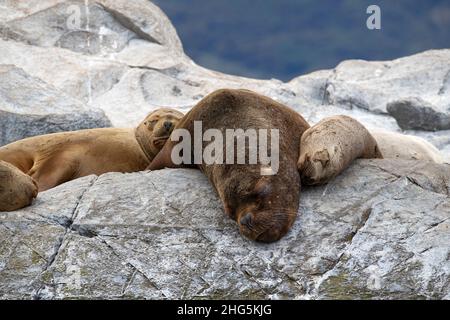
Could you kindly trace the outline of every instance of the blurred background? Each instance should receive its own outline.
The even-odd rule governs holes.
[[[450,48],[450,0],[395,0],[377,1],[355,0],[177,0],[153,0],[157,5],[161,7],[173,22],[183,43],[186,53],[195,61],[202,66],[227,73],[263,79],[276,78],[287,81],[296,76],[320,69],[332,68],[344,59],[386,60],[409,55],[429,49]],[[375,4],[381,7],[381,30],[367,30],[366,21],[369,16],[365,11],[370,4]]]

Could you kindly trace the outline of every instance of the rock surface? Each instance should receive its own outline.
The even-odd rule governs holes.
[[[350,299],[371,298],[442,299],[450,294],[450,166],[388,160],[360,160],[327,186],[303,189],[299,213],[292,230],[279,242],[267,245],[252,242],[240,236],[236,224],[224,214],[219,200],[206,178],[197,170],[182,169],[128,174],[111,173],[97,177],[91,176],[73,181],[41,194],[33,206],[16,212],[0,214],[0,281],[0,296],[4,298],[48,299],[79,298],[199,298],[254,299],[279,298]]]
[[[13,213],[0,213],[0,298],[49,299],[76,298],[323,298],[409,298],[450,299],[450,167],[446,165],[388,160],[360,160],[327,186],[303,189],[298,218],[291,232],[279,242],[268,245],[254,243],[241,237],[234,222],[225,216],[218,198],[204,176],[197,170],[167,170],[129,174],[114,173],[79,179],[40,194],[33,206]],[[184,54],[180,40],[167,17],[150,1],[94,0],[9,1],[0,7],[0,145],[32,135],[101,126],[135,126],[149,111],[165,105],[185,112],[211,91],[225,87],[250,89],[269,96],[299,111],[312,124],[329,115],[346,114],[355,117],[369,127],[406,132],[426,139],[450,157],[450,132],[442,120],[450,115],[450,50],[435,50],[387,62],[345,61],[332,70],[324,70],[301,76],[285,83],[275,79],[259,80],[227,75],[200,67]]]
[[[398,100],[387,105],[387,112],[396,119],[398,124],[402,129],[407,130],[411,129],[414,130],[425,130],[429,131],[450,130],[450,114],[447,114],[438,110],[432,105],[425,101],[419,98],[414,98],[410,99]]]
[[[52,86],[37,78],[32,77],[20,69],[11,65],[0,65],[0,146],[23,138],[48,133],[76,130],[95,127],[107,127],[112,124],[101,109],[88,108],[73,97],[59,91]]]

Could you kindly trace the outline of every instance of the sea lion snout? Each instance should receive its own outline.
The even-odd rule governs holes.
[[[274,213],[270,211],[264,211],[250,212],[246,211],[239,217],[239,227],[241,234],[250,239],[266,243],[278,241],[282,237],[285,235],[290,228],[293,222],[293,220],[288,213],[282,212]]]
[[[173,122],[168,120],[167,119],[164,123],[164,127],[167,132],[171,132],[171,130],[174,126]]]
[[[332,160],[329,153],[327,149],[323,149],[316,152],[311,156],[307,153],[301,155],[298,164],[298,168],[301,174],[301,178],[304,183],[309,185],[313,185],[322,183],[324,177],[329,174],[328,171],[329,164]]]

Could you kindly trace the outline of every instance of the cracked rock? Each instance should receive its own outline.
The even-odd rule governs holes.
[[[314,299],[330,298],[343,299],[415,298],[444,299],[450,292],[449,230],[450,206],[448,187],[450,169],[449,165],[431,165],[427,162],[388,160],[359,160],[326,186],[303,188],[298,216],[291,231],[278,242],[270,244],[255,243],[241,236],[235,223],[224,214],[221,204],[211,185],[200,171],[192,169],[167,169],[159,171],[128,174],[113,173],[76,180],[40,194],[35,204],[27,209],[1,215],[0,226],[5,232],[0,233],[3,253],[0,271],[0,293],[2,297],[61,299],[72,298],[141,298],[164,299],[222,298],[229,299],[303,298]],[[62,217],[71,217],[75,207],[77,212],[70,229],[60,225]]]
[[[450,205],[450,166],[417,161],[379,160],[359,160],[326,186],[302,188],[298,217],[292,229],[281,241],[271,244],[256,243],[241,237],[234,221],[225,216],[220,201],[210,184],[200,171],[183,169],[127,174],[114,173],[78,179],[41,193],[32,206],[18,211],[0,214],[0,299],[44,299],[115,298],[166,299],[171,298],[288,299],[388,299],[401,298],[450,299],[449,229]],[[133,127],[149,112],[162,106],[186,112],[207,94],[219,88],[246,88],[268,96],[298,111],[312,124],[327,116],[345,114],[356,118],[369,128],[400,132],[406,127],[408,134],[419,136],[431,142],[450,160],[450,132],[442,122],[449,116],[450,50],[432,50],[392,61],[372,62],[357,60],[344,61],[335,68],[300,76],[286,83],[276,79],[260,80],[224,74],[198,66],[185,54],[175,29],[162,11],[148,0],[100,0],[32,0],[5,2],[0,13],[0,145],[32,135],[104,126]],[[80,25],[74,27],[71,15],[79,9]],[[399,118],[392,106],[406,100]],[[432,112],[423,106],[433,106]]]

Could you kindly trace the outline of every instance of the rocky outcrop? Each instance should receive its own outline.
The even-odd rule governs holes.
[[[219,200],[206,178],[197,170],[180,169],[128,174],[115,173],[78,179],[41,194],[33,206],[16,212],[0,214],[0,240],[3,249],[0,253],[0,295],[4,298],[157,298],[235,298],[304,298],[363,299],[368,298],[443,299],[450,293],[449,245],[450,235],[450,166],[420,162],[406,162],[389,160],[361,160],[327,186],[306,188],[302,192],[298,217],[291,231],[279,242],[267,245],[255,243],[242,237],[235,223],[224,214]]]
[[[424,130],[429,131],[450,130],[450,112],[447,114],[436,109],[434,106],[419,98],[399,100],[388,104],[387,107],[388,113],[394,117],[401,128],[405,130]]]
[[[279,242],[267,245],[248,241],[239,234],[235,222],[226,217],[215,192],[204,176],[197,170],[170,170],[85,177],[40,194],[32,206],[12,213],[0,213],[0,298],[49,299],[78,298],[229,298],[379,299],[408,298],[450,299],[449,225],[450,211],[450,169],[448,165],[388,160],[360,160],[326,186],[302,189],[299,213],[293,229]],[[450,50],[434,50],[388,62],[345,61],[332,70],[324,70],[298,77],[287,83],[275,79],[259,80],[227,75],[200,67],[184,54],[180,40],[167,17],[150,1],[100,0],[81,1],[46,0],[8,2],[0,11],[0,145],[31,135],[101,126],[135,126],[148,112],[165,105],[185,112],[211,91],[221,88],[247,88],[269,96],[299,111],[312,124],[332,114],[346,114],[356,118],[369,127],[394,131],[409,129],[407,133],[426,138],[446,155],[450,155],[450,132],[441,120],[449,115]]]
[[[11,65],[0,65],[0,146],[23,138],[47,133],[51,133],[61,131],[68,131],[96,127],[104,127],[112,125],[105,115],[103,111],[95,108],[88,108],[77,100],[69,95],[59,91],[52,86],[44,82],[38,78],[32,77],[20,69]]]

